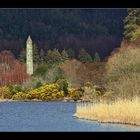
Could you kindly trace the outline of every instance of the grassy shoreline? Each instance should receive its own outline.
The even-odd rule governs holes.
[[[79,100],[76,101],[69,99],[66,100],[65,98],[62,100],[57,100],[45,101],[37,99],[32,99],[20,100],[16,100],[3,98],[0,98],[0,102],[60,102],[58,101],[63,102],[82,102]]]
[[[139,109],[140,103],[140,99],[136,98],[131,101],[129,100],[120,100],[115,102],[111,104],[104,103],[100,103],[95,105],[91,104],[78,104],[76,108],[76,113],[73,115],[81,119],[86,119],[96,121],[103,123],[112,123],[127,124],[140,126],[140,107]]]

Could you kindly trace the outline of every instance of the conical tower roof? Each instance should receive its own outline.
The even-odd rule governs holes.
[[[30,34],[27,39],[27,42],[32,42],[32,40],[30,36]]]

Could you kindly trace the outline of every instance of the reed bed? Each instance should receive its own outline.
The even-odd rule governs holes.
[[[108,103],[100,103],[96,104],[90,103],[79,103],[77,104],[75,116],[82,119],[97,120],[95,121],[110,123],[121,123],[125,124],[140,125],[140,98],[136,98],[132,100],[119,100],[112,103],[106,104]]]

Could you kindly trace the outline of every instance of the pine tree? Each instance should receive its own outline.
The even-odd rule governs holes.
[[[49,49],[47,52],[46,57],[46,61],[48,64],[52,64],[53,63],[52,56],[52,50]]]
[[[26,49],[25,51],[24,47],[20,53],[19,58],[20,62],[25,63],[26,61]]]
[[[83,63],[90,62],[92,62],[92,57],[84,50],[86,49],[81,49],[79,53],[79,57],[78,55],[79,60]]]
[[[99,54],[97,52],[95,53],[94,62],[100,62],[101,61],[100,58]]]
[[[44,50],[42,48],[40,51],[40,61],[42,64],[45,63],[45,59]]]
[[[33,44],[33,61],[35,64],[39,64],[39,53],[38,48],[36,44]]]
[[[54,48],[53,50],[48,50],[47,53],[47,57],[46,55],[47,61],[47,63],[50,64],[56,64],[62,62],[62,57],[58,50],[59,49]]]
[[[124,29],[125,29],[124,34],[124,39],[128,41],[133,41],[139,37],[140,37],[140,9],[137,9],[131,8],[127,10],[128,12],[128,16],[125,18],[124,23],[125,24]]]
[[[63,63],[66,59],[67,61],[69,57],[67,51],[65,50],[63,50],[61,54]]]
[[[69,59],[70,58],[71,59],[75,58],[75,54],[74,49],[73,51],[70,47],[67,51]]]
[[[59,49],[54,48],[52,52],[52,55],[53,63],[58,63],[62,62],[62,57],[59,51],[57,50]]]

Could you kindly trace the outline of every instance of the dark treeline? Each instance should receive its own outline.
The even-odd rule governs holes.
[[[71,48],[75,51],[78,56],[78,54],[80,49],[83,48],[93,57],[97,51],[100,55],[102,59],[109,55],[114,48],[119,47],[122,40],[123,30],[123,21],[127,13],[127,9],[0,9],[0,50],[8,49],[12,51],[17,57],[22,49],[25,48],[25,42],[29,34],[40,50],[42,48],[45,50],[56,48],[60,50]]]

